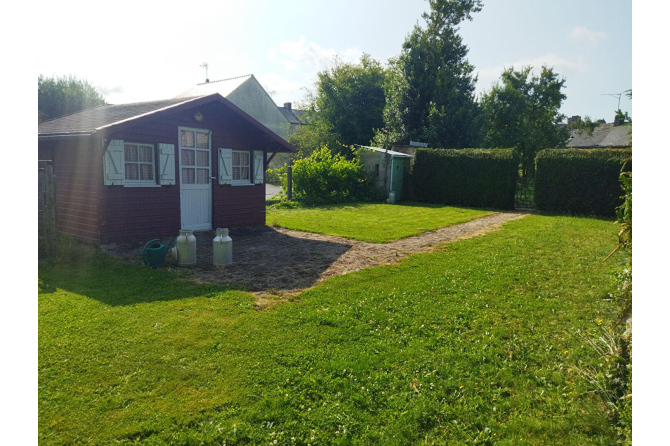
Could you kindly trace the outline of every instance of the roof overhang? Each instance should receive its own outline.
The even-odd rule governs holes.
[[[407,154],[400,152],[385,149],[381,148],[361,145],[353,145],[358,148],[363,148],[374,151],[384,153],[396,158],[413,158],[413,155]]]

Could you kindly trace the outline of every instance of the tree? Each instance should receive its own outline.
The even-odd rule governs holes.
[[[332,69],[318,73],[316,107],[322,119],[331,124],[333,133],[337,136],[340,143],[346,146],[357,144],[369,144],[373,137],[375,129],[383,127],[383,110],[385,103],[384,88],[384,69],[379,61],[372,58],[366,54],[362,54],[359,64],[347,64],[337,60]]]
[[[588,115],[583,118],[577,117],[576,121],[570,124],[568,124],[568,128],[577,130],[579,134],[581,134],[586,131],[588,135],[592,135],[593,130],[606,122],[603,120],[598,120],[594,121]]]
[[[304,156],[321,147],[328,146],[343,154],[350,155],[348,147],[354,144],[369,144],[373,137],[375,129],[383,127],[383,111],[385,100],[383,87],[385,71],[380,62],[364,53],[357,64],[345,63],[336,58],[333,67],[318,73],[315,92],[308,95],[308,110],[306,119],[310,124],[299,129],[288,138],[302,152]]]
[[[522,161],[524,179],[531,175],[535,156],[540,149],[564,146],[569,138],[568,128],[560,124],[566,116],[559,113],[560,106],[566,95],[561,93],[566,81],[551,69],[543,66],[540,76],[531,76],[532,67],[526,67],[516,72],[512,66],[503,72],[500,80],[489,92],[484,94],[481,101],[485,122],[484,145],[488,147],[514,147],[519,151]]]
[[[38,122],[40,122],[80,111],[89,108],[101,105],[105,105],[105,101],[102,95],[87,81],[78,79],[72,75],[61,77],[45,77],[39,74],[38,81]]]
[[[376,133],[375,142],[379,144],[390,139],[398,141],[421,140],[434,147],[459,148],[476,146],[479,133],[479,113],[474,94],[476,79],[473,75],[474,67],[465,59],[469,50],[458,33],[458,25],[465,20],[472,20],[472,14],[480,11],[483,6],[481,0],[429,0],[430,12],[422,15],[427,24],[425,29],[417,25],[406,39],[401,53],[397,58],[390,60],[386,86],[386,106],[384,110],[385,129]]]

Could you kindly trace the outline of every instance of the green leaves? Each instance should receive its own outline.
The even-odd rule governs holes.
[[[317,73],[316,92],[308,95],[309,111],[306,119],[310,124],[298,129],[288,140],[301,151],[301,156],[307,156],[315,150],[325,146],[348,156],[353,155],[348,147],[354,144],[369,144],[373,137],[375,129],[383,127],[383,110],[385,102],[384,85],[385,71],[381,63],[364,53],[357,64],[345,63],[336,58],[333,67]]]
[[[41,74],[38,78],[38,123],[51,119],[70,114],[89,108],[105,104],[104,98],[88,81],[78,79],[74,76],[54,77],[45,77]]]
[[[485,121],[484,146],[489,147],[515,147],[521,153],[524,177],[531,174],[536,153],[541,149],[561,147],[566,144],[569,136],[567,129],[560,125],[564,117],[559,111],[562,102],[567,96],[562,92],[566,81],[551,69],[543,65],[541,75],[530,76],[533,68],[529,66],[517,71],[512,67],[503,72],[499,83],[493,86],[491,90],[483,95],[481,105]]]
[[[385,129],[378,130],[375,139],[376,145],[391,138],[391,142],[415,140],[426,142],[432,147],[459,148],[477,146],[479,119],[478,108],[474,99],[475,79],[472,75],[474,68],[466,59],[468,50],[457,33],[457,27],[463,20],[471,20],[471,14],[481,10],[482,4],[480,0],[431,0],[430,4],[431,10],[423,16],[427,23],[425,30],[417,25],[404,42],[402,52],[397,59],[390,60],[385,88],[387,101],[384,111]]]
[[[536,159],[535,200],[538,209],[546,211],[613,216],[617,207],[622,203],[619,175],[623,167],[629,169],[630,149],[546,149],[539,152]]]
[[[301,159],[296,161],[293,168],[293,185],[296,200],[311,204],[317,204],[334,203],[348,201],[354,201],[367,198],[372,194],[372,187],[367,180],[363,166],[360,164],[357,155],[351,161],[338,153],[333,154],[327,146],[318,151],[313,152],[308,158]]]

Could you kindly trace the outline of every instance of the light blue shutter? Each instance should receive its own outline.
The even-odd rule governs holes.
[[[264,151],[254,151],[254,184],[263,184],[264,164]]]
[[[123,140],[111,140],[104,155],[103,162],[104,185],[124,185],[125,179],[124,154],[124,144]]]
[[[232,149],[224,148],[219,148],[219,162],[218,164],[219,170],[218,174],[219,184],[223,185],[226,184],[231,184],[232,180]]]
[[[176,183],[175,170],[175,148],[174,144],[160,143],[158,144],[159,152],[159,184],[164,185],[173,185]]]

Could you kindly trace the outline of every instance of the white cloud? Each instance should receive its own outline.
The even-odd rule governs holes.
[[[587,71],[588,67],[582,58],[574,59],[568,59],[552,54],[545,55],[530,59],[523,59],[508,63],[476,70],[478,76],[477,93],[490,90],[491,86],[499,80],[500,76],[504,70],[513,67],[516,71],[528,66],[533,67],[532,74],[539,75],[543,64],[552,69],[560,75],[564,76],[568,73],[581,73]]]
[[[278,104],[278,105],[282,105],[284,100],[287,102],[295,101],[300,95],[301,84],[295,81],[288,80],[274,72],[270,72],[257,77],[263,87]]]
[[[569,35],[570,39],[576,42],[585,42],[591,45],[591,46],[595,46],[607,40],[607,36],[605,32],[593,31],[584,26],[578,26],[573,29]]]
[[[298,103],[305,99],[306,89],[311,88],[318,73],[331,67],[336,56],[345,63],[357,63],[363,52],[356,48],[347,48],[343,50],[338,50],[330,48],[325,48],[314,41],[310,41],[302,34],[296,41],[285,41],[267,50],[267,58],[274,67],[268,71],[257,76],[262,85],[271,95],[277,104],[288,102]]]
[[[334,49],[324,48],[317,43],[312,41],[308,41],[303,34],[297,41],[286,41],[281,43],[277,49],[273,47],[269,49],[268,56],[271,61],[281,63],[287,70],[315,70],[320,71],[328,68],[336,55],[346,62],[357,62],[363,52],[355,48],[348,48],[342,51],[338,51]]]

